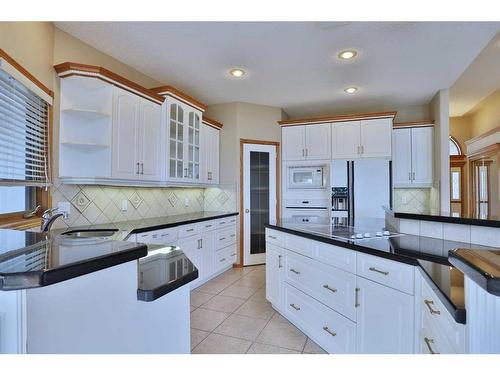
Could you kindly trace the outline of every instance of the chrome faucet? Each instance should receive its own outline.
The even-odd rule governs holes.
[[[42,216],[41,231],[42,232],[49,232],[52,225],[55,221],[57,218],[62,217],[67,218],[67,213],[65,212],[53,214],[54,213],[58,211],[58,207],[57,207],[45,210]]]

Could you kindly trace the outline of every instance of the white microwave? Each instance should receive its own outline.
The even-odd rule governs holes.
[[[289,166],[288,169],[288,189],[321,189],[325,188],[326,183],[325,166]]]

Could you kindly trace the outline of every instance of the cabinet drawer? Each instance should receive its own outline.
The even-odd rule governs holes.
[[[412,295],[414,294],[414,267],[406,264],[366,254],[358,253],[357,256],[357,275],[390,287]]]
[[[308,335],[329,353],[347,354],[355,352],[355,347],[356,325],[348,319],[325,306],[315,300],[292,286],[285,283],[284,291],[285,309],[287,316],[305,330]]]
[[[216,228],[216,222],[215,220],[212,220],[208,221],[204,221],[198,224],[200,226],[202,231],[205,232],[213,230],[217,229]]]
[[[420,305],[422,320],[422,329],[424,329],[433,336],[440,336],[452,345],[454,353],[463,353],[465,350],[465,326],[456,322],[446,309],[437,296],[432,290],[429,284],[424,278],[420,278],[421,282],[421,296],[417,299]]]
[[[237,223],[237,217],[235,216],[231,216],[233,217],[227,217],[215,220],[217,228],[222,228],[227,226],[234,225]]]
[[[337,246],[316,242],[314,246],[314,257],[320,261],[327,264],[334,266],[341,269],[354,274],[356,273],[356,252],[354,251]]]
[[[156,237],[158,240],[160,244],[170,244],[176,242],[178,237],[177,228],[166,228],[168,229],[163,229],[156,231]]]
[[[345,316],[354,321],[356,320],[355,298],[356,276],[346,272],[318,262],[308,258],[286,250],[285,255],[285,281]]]
[[[462,354],[465,352],[459,352],[455,346],[450,344],[450,342],[437,330],[433,329],[432,325],[426,324],[421,330],[419,340],[420,354]]]
[[[237,254],[236,249],[236,243],[225,248],[216,251],[214,261],[214,268],[215,272],[227,267],[235,263]]]
[[[197,222],[196,224],[192,224],[184,225],[178,227],[178,238],[183,238],[192,236],[201,233],[201,227]]]
[[[227,227],[223,229],[218,230],[216,234],[216,238],[215,241],[216,245],[216,249],[220,249],[230,245],[236,243],[236,226],[230,226],[232,227]]]
[[[284,239],[284,248],[295,252],[308,257],[312,258],[313,254],[313,247],[314,241],[303,237],[287,234],[285,234]]]
[[[284,239],[285,233],[283,232],[278,231],[266,228],[266,242],[268,242],[277,246],[282,247],[284,246]]]

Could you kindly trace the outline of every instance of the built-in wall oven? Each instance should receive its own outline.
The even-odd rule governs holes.
[[[326,166],[322,165],[318,165],[314,166],[288,166],[288,183],[287,185],[288,189],[322,189],[326,188],[327,181]]]
[[[289,222],[300,224],[328,224],[330,220],[330,211],[328,199],[289,199],[284,201],[284,219]]]

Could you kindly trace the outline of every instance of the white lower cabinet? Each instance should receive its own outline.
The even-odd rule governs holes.
[[[283,256],[284,250],[276,245],[267,242],[266,247],[266,297],[268,301],[272,303],[272,305],[279,309],[283,309],[283,269]]]
[[[195,265],[199,273],[199,277],[190,283],[192,288],[196,287],[232,267],[237,260],[236,229],[237,218],[232,217],[215,220],[208,220],[192,224],[180,225],[180,226],[134,234],[130,236],[128,240],[149,244],[153,244],[179,246],[192,263]],[[158,277],[158,272],[165,272],[165,270],[158,270],[151,268],[145,267],[139,277],[144,280],[152,279],[151,281]]]
[[[416,267],[395,261],[308,239],[276,230],[266,229],[266,298],[282,314],[329,353],[353,353],[368,354],[375,353],[398,354],[421,353],[465,353],[465,326],[455,322]]]
[[[361,277],[357,277],[357,307],[356,311],[357,323],[356,352],[366,354],[410,354],[414,352],[413,346],[414,314],[414,296],[404,293]]]

